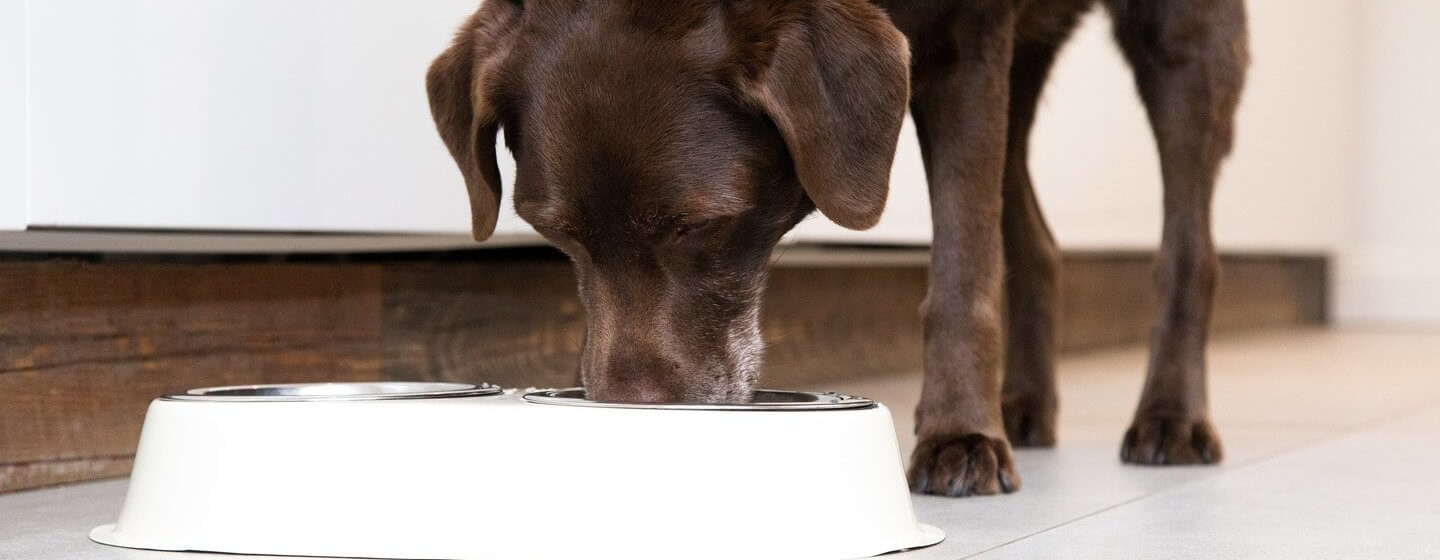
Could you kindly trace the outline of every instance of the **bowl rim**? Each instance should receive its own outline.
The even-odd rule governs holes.
[[[487,383],[480,384],[444,382],[371,381],[361,382],[292,383],[222,386],[191,389],[181,393],[163,395],[160,400],[204,402],[334,402],[404,400],[494,396],[503,394],[501,387]],[[362,392],[338,393],[304,393],[300,389],[337,388],[348,387],[366,387],[373,390]]]
[[[593,401],[585,398],[585,390],[579,386],[574,388],[538,390],[526,393],[522,397],[524,402],[543,405],[619,409],[726,411],[826,411],[867,409],[876,407],[876,402],[871,399],[832,392],[818,392],[775,390],[757,390],[754,394],[773,400],[765,402],[737,403],[714,403],[692,402],[662,403],[641,403],[610,401]]]

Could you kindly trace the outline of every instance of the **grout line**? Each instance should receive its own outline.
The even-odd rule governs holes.
[[[1440,400],[1432,400],[1394,413],[1381,415],[1371,419],[1362,421],[1350,426],[1311,436],[1289,446],[1285,446],[1232,465],[1227,465],[1208,474],[1178,482],[1172,485],[1139,495],[1080,516],[961,557],[960,560],[974,558],[1032,537],[1159,495],[1198,482],[1207,480],[1311,448],[1341,437],[1402,421],[1440,407]],[[1158,468],[1136,466],[1135,468]]]

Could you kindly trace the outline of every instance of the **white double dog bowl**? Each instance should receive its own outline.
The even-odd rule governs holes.
[[[587,401],[580,390],[519,393],[486,386],[439,383],[364,383],[238,387],[195,390],[153,401],[146,417],[128,494],[117,523],[96,528],[90,538],[101,543],[129,548],[279,555],[414,559],[753,558],[840,560],[927,546],[944,539],[940,530],[916,523],[888,409],[867,399],[828,394],[760,391],[752,405],[635,405]]]

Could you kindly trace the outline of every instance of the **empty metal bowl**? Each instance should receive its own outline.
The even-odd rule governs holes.
[[[748,404],[630,404],[587,401],[579,389],[519,393],[482,385],[365,383],[236,387],[195,390],[154,400],[147,414],[126,501],[116,523],[96,528],[90,535],[97,542],[132,548],[276,555],[421,559],[566,559],[595,557],[832,560],[865,557],[937,543],[944,534],[915,520],[888,409],[867,399],[834,394],[762,391]]]
[[[417,399],[485,396],[502,394],[502,388],[488,384],[477,385],[473,384],[438,382],[359,382],[352,383],[278,384],[221,387],[193,389],[180,394],[169,395],[163,398],[171,400],[223,402],[305,402],[330,400],[343,401]]]

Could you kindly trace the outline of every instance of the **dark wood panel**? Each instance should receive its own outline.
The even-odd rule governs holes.
[[[1218,333],[1291,324],[1320,324],[1326,321],[1328,290],[1327,262],[1319,258],[1294,258],[1240,255],[1222,258],[1222,269],[1213,324]]]
[[[39,258],[0,259],[0,491],[126,473],[146,404],[154,396],[198,386],[276,382],[378,379],[488,381],[509,386],[571,386],[585,324],[569,264],[552,253],[509,251],[427,255],[266,257],[98,257],[85,262]],[[822,252],[773,270],[762,316],[768,346],[765,386],[813,386],[828,380],[917,370],[921,364],[920,305],[927,281],[923,255],[906,252],[877,253],[854,249],[837,259]],[[1145,341],[1154,307],[1149,253],[1067,253],[1062,279],[1061,348],[1075,350]],[[1323,257],[1225,255],[1214,324],[1217,332],[1324,322],[1327,268]]]
[[[1157,303],[1153,282],[1152,255],[1142,252],[1066,253],[1062,269],[1060,338],[1062,352],[1143,342],[1148,338]],[[1326,258],[1315,256],[1222,255],[1211,332],[1221,333],[1260,328],[1324,323],[1326,310]]]
[[[0,490],[79,479],[85,473],[124,473],[126,457],[133,452],[146,405],[156,396],[199,386],[257,383],[380,378],[380,270],[377,266],[173,264],[31,262],[0,264]]]
[[[922,343],[919,307],[925,296],[928,271],[923,267],[874,267],[856,268],[828,265],[778,268],[772,272],[764,306],[763,327],[768,346],[764,382],[767,386],[779,388],[803,386],[834,379],[890,374],[920,367]]]
[[[410,380],[486,381],[507,386],[569,386],[577,383],[576,366],[584,329],[584,314],[576,295],[575,281],[569,261],[522,261],[515,262],[453,263],[401,263],[387,266],[384,275],[384,374],[387,379]]]
[[[110,457],[85,457],[20,463],[0,464],[0,492],[75,482],[122,476],[129,474],[134,462],[133,453],[120,456]]]
[[[583,330],[583,312],[576,298],[568,263],[447,263],[386,267],[385,371],[388,378],[488,381],[509,386],[552,386],[573,384]],[[926,289],[927,271],[923,264],[891,263],[859,267],[806,260],[803,266],[777,267],[771,274],[762,317],[767,345],[765,384],[775,387],[810,385],[818,381],[913,370],[921,366],[922,336],[918,310]],[[1067,253],[1062,274],[1061,351],[1072,351],[1146,341],[1155,309],[1151,256],[1142,252]],[[1223,257],[1214,323],[1216,332],[1323,322],[1325,259],[1316,257],[1230,255]]]
[[[488,382],[509,386],[568,386],[578,383],[576,368],[584,331],[584,317],[568,263],[429,264],[388,267],[385,278],[385,374],[388,379]],[[775,269],[771,275],[761,319],[768,346],[766,361],[767,380],[785,385],[893,370],[899,357],[918,359],[919,340],[918,305],[925,292],[925,268],[866,268],[863,273],[846,267]]]

